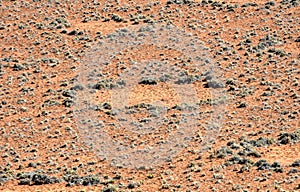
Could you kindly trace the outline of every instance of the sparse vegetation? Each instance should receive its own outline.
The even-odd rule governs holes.
[[[93,190],[106,192],[113,191],[256,191],[300,191],[299,175],[300,171],[299,146],[300,137],[299,124],[300,113],[299,66],[300,31],[299,26],[299,0],[292,0],[245,2],[224,2],[212,0],[122,1],[82,1],[75,3],[69,0],[61,1],[6,1],[0,0],[1,17],[0,24],[0,191],[54,191]],[[171,24],[186,31],[203,42],[204,51],[193,53],[184,50],[176,52],[166,45],[159,46],[149,45],[136,50],[137,44],[125,50],[118,50],[110,56],[110,63],[103,63],[102,50],[96,50],[103,40],[116,29],[127,27],[154,24]],[[168,86],[173,77],[164,74],[155,78],[141,75],[137,85],[133,85],[130,100],[124,111],[136,119],[135,126],[139,128],[162,116],[162,111],[168,115],[161,122],[165,129],[159,130],[154,126],[155,132],[144,134],[124,129],[117,124],[118,117],[111,94],[118,94],[118,90],[130,85],[119,75],[131,65],[150,58],[165,62],[178,68],[178,76],[173,87]],[[182,129],[190,116],[197,119],[189,130],[195,131],[195,135],[188,137],[178,156],[166,157],[163,165],[154,164],[151,168],[130,169],[125,166],[113,166],[109,156],[101,155],[103,136],[96,133],[105,129],[111,144],[121,143],[129,151],[138,146],[146,150],[168,143],[168,139],[179,140]],[[177,94],[173,94],[174,87],[187,86],[194,87],[199,99],[192,106],[182,104]],[[90,111],[87,101],[78,104],[78,94],[84,97],[93,91],[95,104]],[[89,125],[82,131],[76,123],[79,106],[83,106],[80,111],[84,117],[82,124]],[[201,66],[191,71],[193,63],[188,54],[196,54]],[[81,80],[82,75],[91,78],[92,83],[86,87]],[[155,95],[166,106],[156,106],[151,103]],[[82,70],[90,63],[98,67],[94,72]],[[198,114],[182,115],[196,106],[200,109]],[[145,27],[137,37],[142,38],[153,29]],[[226,89],[226,103],[222,98],[215,90]],[[96,113],[97,121],[92,124],[90,113]],[[119,34],[132,35],[125,28]],[[154,95],[141,96],[149,93],[146,89],[152,89]],[[185,43],[173,41],[179,48]],[[189,45],[193,48],[197,44],[190,40]],[[208,126],[208,121],[221,124]],[[169,148],[175,152],[178,146],[174,145]],[[111,40],[117,42],[121,40],[112,36]],[[167,34],[159,43],[166,42]],[[202,65],[211,67],[202,71]],[[217,106],[226,106],[225,112]],[[206,70],[216,72],[215,77]],[[118,154],[125,161],[127,156]],[[196,101],[186,93],[187,98]],[[173,93],[165,94],[164,89]],[[179,134],[172,139],[174,132]],[[207,140],[210,146],[204,146]],[[106,146],[112,153],[111,146]]]

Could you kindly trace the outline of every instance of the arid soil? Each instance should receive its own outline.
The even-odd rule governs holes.
[[[0,191],[174,191],[300,191],[300,24],[300,0],[255,1],[251,2],[240,0],[232,1],[194,0],[122,1],[32,0],[0,0]],[[199,126],[188,146],[172,159],[160,165],[147,169],[137,169],[112,166],[111,162],[98,156],[95,148],[87,145],[76,120],[76,79],[84,62],[85,55],[107,35],[118,29],[143,24],[168,24],[176,26],[198,37],[204,44],[216,68],[222,75],[223,85],[227,98],[223,125],[217,135],[213,144],[203,151],[201,147],[206,132]],[[136,86],[129,101],[134,105],[158,99],[165,100],[169,106],[179,103],[175,93],[162,83],[156,87],[142,84]],[[204,111],[212,110],[208,92],[204,81],[194,82],[200,101],[208,101],[202,105]],[[103,90],[98,87],[95,95],[99,103],[108,102],[112,92],[108,89]],[[150,47],[141,47],[135,55],[158,55]],[[103,121],[114,118],[108,107],[104,107]],[[114,62],[108,70],[114,75]],[[107,130],[110,136],[114,136],[117,132]],[[145,137],[147,141],[153,138]],[[167,56],[162,54],[160,58]]]

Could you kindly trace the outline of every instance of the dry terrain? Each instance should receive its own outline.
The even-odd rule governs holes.
[[[185,191],[300,191],[300,0],[277,0],[248,2],[244,0],[221,1],[207,0],[167,0],[147,1],[123,0],[117,1],[105,0],[0,0],[0,191]],[[86,127],[78,121],[90,116],[82,112],[78,102],[86,93],[80,90],[81,79],[87,66],[103,53],[101,50],[91,51],[117,29],[156,24],[175,26],[197,37],[202,43],[213,66],[219,77],[220,86],[212,85],[209,78],[202,76],[203,71],[193,75],[197,80],[189,82],[195,89],[202,115],[193,131],[195,131],[186,146],[171,159],[151,167],[133,168],[125,165],[117,166],[99,155],[98,141],[95,127]],[[129,145],[137,145],[144,142],[149,146],[168,139],[168,129],[172,130],[176,129],[177,115],[184,112],[178,105],[179,101],[178,94],[166,83],[148,79],[134,86],[130,94],[128,105],[135,115],[135,119],[142,119],[148,115],[142,112],[153,101],[164,101],[172,127],[163,125],[158,132],[140,135],[125,129],[121,130],[105,127],[109,140],[126,140],[127,135],[131,138]],[[114,81],[122,71],[128,67],[131,60],[152,59],[163,61],[172,61],[183,64],[182,72],[189,71],[192,62],[183,56],[189,53],[148,45],[143,45],[134,50],[125,50],[99,71],[112,81],[103,79],[92,88],[94,92],[92,100],[96,102],[97,107],[94,111],[98,121],[114,125],[117,120],[112,110],[110,98],[115,94]],[[221,128],[211,133],[203,126],[207,120],[207,113],[222,113]],[[211,97],[213,88],[225,90],[226,102],[214,108],[214,101]],[[204,149],[205,137],[214,140]],[[95,53],[90,57],[86,57],[91,53]],[[89,133],[91,138],[85,136]]]

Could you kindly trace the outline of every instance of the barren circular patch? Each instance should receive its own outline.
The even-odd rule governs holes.
[[[82,138],[87,145],[91,146],[97,155],[110,161],[112,165],[135,168],[146,167],[152,167],[171,160],[192,141],[196,132],[201,133],[202,141],[198,147],[203,150],[214,140],[222,125],[222,116],[224,112],[225,102],[224,86],[209,55],[207,50],[199,39],[193,35],[171,25],[149,24],[123,28],[105,36],[101,41],[94,45],[84,58],[80,67],[77,82],[76,108],[75,112],[77,125]]]

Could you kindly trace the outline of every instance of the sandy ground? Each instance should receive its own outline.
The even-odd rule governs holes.
[[[234,1],[190,1],[186,0],[148,1],[71,1],[66,0],[54,1],[26,1],[0,0],[0,187],[0,191],[300,191],[300,88],[299,80],[300,66],[300,1],[296,0],[246,2],[242,0]],[[151,24],[172,25],[191,33],[201,41],[210,60],[227,101],[214,107],[210,101],[214,99],[209,79],[198,79],[189,83],[195,90],[201,116],[186,147],[180,151],[170,160],[146,169],[135,169],[128,166],[116,166],[99,155],[101,133],[97,133],[95,127],[89,128],[78,121],[90,117],[91,113],[77,112],[82,106],[75,101],[83,102],[78,96],[87,96],[88,92],[77,90],[75,86],[81,84],[87,86],[83,73],[90,70],[89,64],[100,62],[93,58],[100,58],[104,51],[93,51],[108,35],[119,29]],[[158,101],[164,102],[168,109],[165,115],[176,123],[176,114],[184,114],[182,110],[173,107],[180,104],[180,99],[175,89],[163,82],[136,84],[130,91],[127,107],[131,106],[136,111],[134,119],[142,119],[150,115],[139,111],[138,105]],[[111,60],[107,66],[96,70],[106,75],[96,78],[117,78],[129,65],[131,60],[152,59],[185,63],[179,70],[186,71],[193,69],[184,56],[189,54],[150,45],[146,45],[132,51],[128,50]],[[97,121],[109,124],[118,122],[109,106],[103,103],[113,104],[112,95],[118,94],[118,89],[103,87],[111,85],[105,81],[100,87],[92,88],[94,92],[90,98],[100,108],[92,113]],[[125,128],[121,130],[105,127],[109,141],[131,139],[127,145],[145,143],[152,146],[159,141],[168,140],[168,128],[164,123],[156,134],[145,134],[141,136]],[[209,111],[223,115],[220,130],[211,132],[205,130],[203,125],[209,120]],[[202,149],[207,136],[214,140],[207,150]],[[104,146],[111,149],[111,154],[116,151],[110,146]],[[86,135],[91,135],[93,139],[88,139]],[[88,57],[90,53],[94,54],[92,58]],[[125,73],[127,79],[131,76]]]

